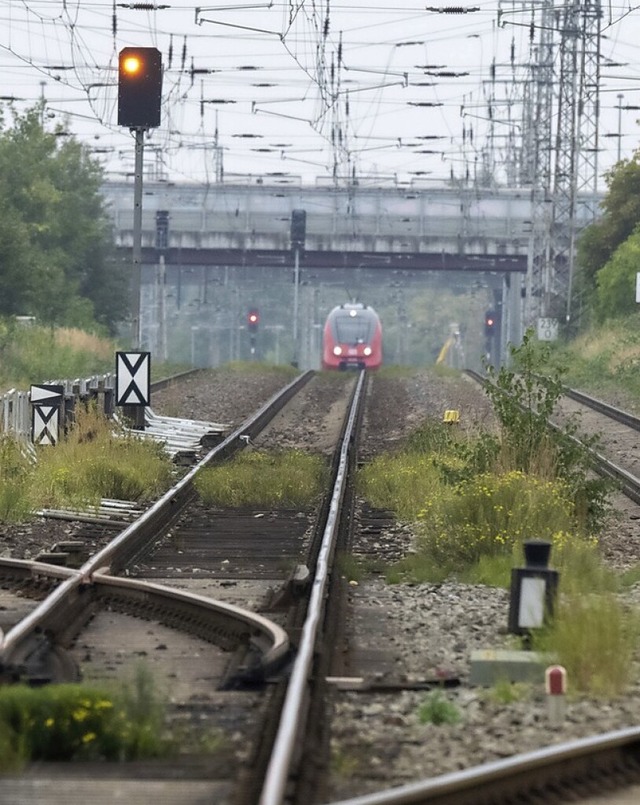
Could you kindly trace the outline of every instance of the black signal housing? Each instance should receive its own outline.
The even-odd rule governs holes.
[[[160,126],[161,120],[162,72],[162,58],[159,49],[147,47],[128,47],[120,50],[118,68],[118,125],[125,126],[131,129],[146,129]]]

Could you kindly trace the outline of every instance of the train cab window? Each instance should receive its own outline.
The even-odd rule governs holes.
[[[336,330],[336,339],[338,343],[355,344],[369,343],[373,335],[373,323],[369,320],[359,317],[340,316],[336,318],[335,324]]]

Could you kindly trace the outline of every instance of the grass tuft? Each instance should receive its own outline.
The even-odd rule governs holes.
[[[436,726],[446,724],[454,725],[461,721],[461,715],[457,706],[452,702],[439,690],[435,690],[427,695],[419,706],[418,713],[418,718],[421,724],[432,724]]]
[[[280,452],[252,451],[243,453],[230,462],[203,470],[195,479],[195,486],[203,501],[209,504],[223,506],[263,506],[302,507],[314,503],[322,493],[329,473],[322,456],[308,454],[298,450]]]

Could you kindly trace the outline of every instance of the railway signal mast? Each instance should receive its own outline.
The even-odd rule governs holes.
[[[133,238],[132,313],[132,340],[134,349],[139,349],[141,342],[141,317],[140,312],[142,201],[144,135],[148,129],[158,127],[161,121],[162,67],[161,52],[155,48],[145,47],[126,47],[120,51],[118,65],[118,125],[129,128],[135,135]]]

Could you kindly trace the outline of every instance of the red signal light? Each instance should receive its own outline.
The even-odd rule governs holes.
[[[496,316],[494,311],[487,311],[485,315],[484,323],[485,335],[489,336],[493,336],[496,330]]]
[[[258,327],[259,321],[260,319],[258,310],[252,308],[247,315],[247,321],[248,327],[251,332],[256,332]]]

